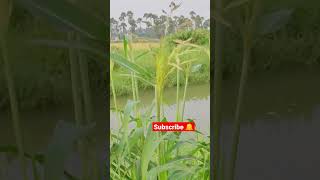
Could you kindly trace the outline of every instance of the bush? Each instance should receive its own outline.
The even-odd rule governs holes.
[[[165,39],[166,42],[171,45],[176,45],[175,40],[180,40],[185,41],[191,38],[191,43],[199,45],[208,45],[210,40],[210,33],[208,30],[204,29],[199,29],[195,30],[181,31],[171,35],[167,36]]]

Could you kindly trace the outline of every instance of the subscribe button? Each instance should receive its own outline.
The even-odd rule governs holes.
[[[177,132],[184,131],[195,131],[195,123],[193,122],[153,122],[152,125],[152,130],[155,131],[173,131]]]

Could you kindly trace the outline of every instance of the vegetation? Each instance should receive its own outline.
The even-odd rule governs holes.
[[[319,3],[314,2],[306,3],[295,1],[280,1],[248,0],[227,2],[223,0],[216,0],[214,14],[216,39],[214,47],[215,51],[214,74],[214,124],[213,128],[214,155],[213,159],[214,175],[216,179],[225,179],[225,177],[230,180],[235,179],[236,175],[236,167],[240,140],[241,128],[240,123],[242,119],[242,112],[244,108],[244,101],[248,79],[250,74],[259,71],[266,71],[272,69],[298,64],[301,66],[318,65],[319,54],[312,50],[320,48],[314,45],[312,49],[305,50],[314,41],[308,38],[311,33],[314,37],[318,37],[317,29],[318,25],[314,23],[314,19],[319,19],[319,13],[314,8],[319,7]],[[220,128],[221,117],[219,116],[220,110],[221,100],[221,78],[231,74],[237,74],[240,73],[240,81],[235,111],[233,134],[233,139],[230,156],[221,153]],[[224,162],[225,156],[230,157],[230,162]],[[306,9],[308,9],[309,17],[306,16]],[[308,33],[304,28],[308,27]],[[306,52],[311,53],[306,56]]]
[[[12,16],[12,21],[8,36],[12,37],[8,43],[10,54],[10,62],[13,67],[12,72],[14,75],[16,87],[17,95],[21,109],[38,109],[53,106],[59,106],[72,101],[70,94],[71,90],[70,76],[68,64],[68,52],[63,49],[54,49],[46,47],[35,48],[23,44],[20,39],[29,38],[35,38],[43,36],[59,39],[65,38],[61,34],[54,31],[50,27],[46,22],[40,21],[20,7],[14,7],[15,12]],[[308,8],[301,6],[293,11],[290,19],[286,26],[279,31],[261,36],[253,49],[252,58],[250,62],[248,71],[251,73],[281,69],[291,66],[318,66],[320,62],[318,47],[313,45],[318,43],[318,33],[319,25],[313,22],[319,21],[320,17],[319,13],[316,9]],[[227,35],[224,44],[229,47],[224,49],[224,59],[222,66],[223,79],[227,79],[233,76],[237,76],[241,71],[241,66],[242,46],[241,37],[236,27],[225,29]],[[91,91],[96,94],[101,93],[105,89],[108,79],[105,75],[108,70],[107,61],[100,61],[90,55],[88,63],[89,78],[91,86]],[[137,47],[133,53],[137,56],[149,50],[149,44],[152,44],[151,48],[158,45],[159,40],[155,39],[151,42],[147,39],[138,38],[133,37],[133,46],[144,46],[143,48]],[[10,106],[6,86],[0,86],[0,109],[6,109]],[[118,94],[126,94],[130,93],[129,86],[123,84],[130,84],[126,82],[122,84],[115,84]],[[208,73],[203,73],[202,77],[194,78],[200,74],[197,73],[189,79],[191,84],[199,81],[204,82]],[[121,38],[117,43],[111,45],[118,47],[118,51],[123,54]],[[2,68],[0,68],[0,83],[5,83],[4,73]],[[139,58],[138,62],[142,62],[152,56],[151,53]],[[176,34],[187,34],[193,31],[184,31]],[[140,88],[151,88],[139,83]],[[34,79],[33,82],[27,83],[26,79]],[[175,82],[170,83],[170,80],[167,86],[174,86]],[[30,73],[24,71],[24,68],[31,69]],[[124,79],[116,74],[115,78]],[[28,61],[21,61],[27,57]],[[204,32],[206,30],[195,30]],[[208,70],[207,66],[203,68]]]
[[[187,121],[187,117],[184,116],[185,100],[189,83],[195,83],[197,79],[198,81],[209,82],[210,56],[209,49],[210,45],[209,38],[209,31],[204,29],[195,30],[192,28],[176,33],[173,29],[171,15],[179,6],[171,3],[169,13],[159,18],[155,15],[146,13],[145,17],[154,20],[143,32],[150,32],[152,29],[160,40],[159,44],[151,43],[146,46],[145,42],[139,43],[134,37],[135,30],[132,17],[133,13],[129,12],[130,33],[127,33],[125,27],[126,23],[122,22],[122,30],[118,37],[123,37],[123,46],[121,47],[117,44],[111,45],[111,90],[113,97],[113,109],[117,114],[117,121],[121,122],[120,130],[112,133],[111,138],[111,156],[110,161],[111,165],[110,169],[111,179],[142,179],[140,180],[155,179],[163,180],[172,179],[209,179],[210,175],[209,164],[209,138],[199,132],[192,134],[181,133],[163,132],[152,132],[151,125],[152,121],[163,122],[168,121],[164,115],[163,104],[164,92],[168,86],[175,86],[176,90],[176,117],[175,121]],[[147,88],[154,89],[154,104],[145,110],[141,108],[143,105],[140,100],[139,91]],[[122,110],[117,101],[117,97],[125,93],[132,93],[132,101],[128,100],[127,104]],[[125,13],[121,13],[120,21],[124,21]],[[111,22],[115,23],[113,18]]]
[[[111,65],[111,90],[113,93],[113,105],[118,117],[117,120],[121,122],[121,126],[120,130],[112,133],[111,138],[111,159],[110,157],[111,169],[110,171],[112,179],[140,179],[144,180],[149,179],[209,179],[209,138],[198,132],[189,137],[182,133],[171,133],[151,132],[151,121],[167,121],[163,114],[163,96],[168,78],[175,74],[176,82],[180,81],[180,75],[185,77],[183,96],[179,93],[179,85],[176,86],[177,90],[177,104],[182,104],[182,106],[177,106],[177,115],[176,122],[187,119],[183,116],[185,104],[185,98],[188,86],[188,80],[193,74],[199,70],[199,61],[194,60],[194,56],[191,56],[195,51],[203,53],[210,57],[207,47],[193,44],[186,41],[176,40],[177,45],[174,47],[168,46],[169,42],[163,39],[159,46],[150,50],[154,62],[152,71],[138,64],[136,60],[131,58],[136,56],[127,56],[129,59],[127,62],[125,56],[135,51],[126,37],[124,41],[123,55],[116,53],[111,53],[111,60],[116,62],[128,71],[133,72],[129,76],[128,80],[132,83],[131,90],[134,101],[128,101],[124,109],[120,109],[117,102],[117,93],[115,92],[114,79],[115,72],[113,62]],[[154,100],[154,105],[144,111],[139,107],[141,107],[136,84],[137,80],[149,84],[153,88],[155,93]],[[155,115],[153,120],[152,116],[154,111]],[[129,128],[134,124],[135,128]],[[128,63],[133,62],[134,64]]]
[[[163,14],[159,16],[159,15],[152,13],[145,13],[143,17],[135,18],[133,11],[122,12],[118,19],[114,17],[110,18],[111,32],[111,40],[121,40],[124,35],[128,33],[134,34],[135,36],[147,38],[154,38],[158,39],[165,35],[172,34],[176,33],[180,31],[200,29],[210,30],[210,19],[206,19],[196,14],[196,12],[192,11],[189,13],[190,17],[189,18],[182,15],[180,16],[175,16],[174,13],[182,4],[177,4],[172,1],[169,6],[168,10],[162,10]]]
[[[159,46],[159,43],[144,43],[137,42],[132,44],[134,50],[132,53],[135,58],[135,63],[145,68],[155,71],[155,67],[156,62],[153,57],[153,54],[149,52],[160,47]],[[190,39],[191,43],[209,48],[209,32],[205,30],[196,30],[194,31],[185,31],[165,37],[164,40],[168,46],[175,47],[176,45],[175,41],[180,40],[184,41]],[[202,64],[199,70],[190,77],[188,81],[191,84],[195,84],[208,83],[210,79],[209,77],[210,63],[206,54],[199,52],[192,52],[187,56],[191,56],[188,58],[195,58],[197,63]],[[115,91],[117,95],[123,95],[130,94],[131,90],[131,84],[130,80],[123,75],[129,72],[125,69],[115,63],[114,72],[114,85]],[[120,54],[125,55],[124,51],[120,43],[111,43],[111,51]],[[167,87],[172,87],[177,85],[177,73],[168,77],[167,83],[164,85]],[[143,82],[138,82],[139,89],[149,89],[154,88],[149,83]],[[185,81],[183,80],[178,84],[184,84]],[[181,77],[184,78],[184,76]]]

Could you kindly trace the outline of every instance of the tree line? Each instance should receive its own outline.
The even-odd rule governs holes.
[[[141,17],[135,18],[133,11],[122,12],[118,18],[111,17],[110,22],[111,30],[110,32],[111,40],[117,40],[122,39],[123,35],[130,33],[140,37],[149,38],[154,38],[158,39],[163,36],[169,34],[175,33],[179,31],[185,30],[202,29],[210,30],[210,18],[207,19],[197,14],[193,11],[190,12],[188,17],[182,15],[178,16],[172,16],[172,14],[179,6],[171,3],[169,12],[162,10],[163,14],[159,15],[152,13],[146,13]]]

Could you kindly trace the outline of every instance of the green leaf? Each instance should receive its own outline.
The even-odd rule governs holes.
[[[261,16],[257,21],[257,32],[259,35],[263,35],[275,32],[279,30],[286,25],[289,21],[293,10],[289,9],[284,9],[282,10],[277,11]]]
[[[134,110],[134,107],[140,102],[129,100],[128,101],[124,109],[124,115],[129,117]]]
[[[107,24],[101,20],[97,18],[91,14],[81,10],[71,3],[65,0],[16,0],[17,3],[28,10],[31,13],[38,16],[46,18],[52,24],[61,29],[67,30],[71,30],[79,33],[87,37],[94,39],[101,40],[105,41],[107,37]]]
[[[150,161],[151,161],[154,154],[154,153],[162,140],[166,138],[170,133],[162,134],[158,132],[153,132],[152,130],[151,123],[148,130],[147,138],[146,136],[144,147],[143,145],[143,148],[141,158],[141,168],[142,180],[146,180],[147,178],[148,166]]]
[[[135,57],[134,59],[137,60],[149,53],[150,53],[150,51],[146,51],[142,53]]]
[[[152,74],[142,67],[136,64],[131,62],[124,57],[118,54],[114,53],[110,53],[110,58],[116,63],[122,66],[128,70],[129,70],[138,74],[142,77],[147,78],[148,82],[149,81],[153,79]]]
[[[180,166],[182,161],[187,160],[194,159],[190,157],[179,157],[175,159],[170,161],[167,163],[163,165],[158,166],[153,168],[149,171],[147,176],[148,178],[148,180],[151,180],[156,179],[157,174],[162,172],[170,170],[175,169],[175,168]]]
[[[203,64],[198,64],[193,66],[192,65],[191,71],[192,73],[199,72],[203,66]]]

